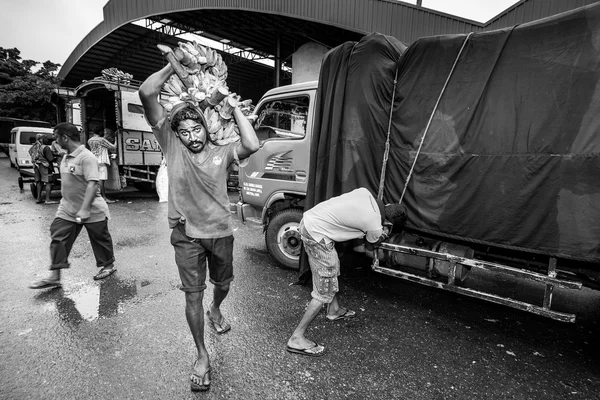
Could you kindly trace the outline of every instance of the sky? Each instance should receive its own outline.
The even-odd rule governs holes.
[[[103,20],[103,8],[108,0],[0,0],[0,47],[9,48],[19,48],[22,59],[30,59],[40,62],[49,60],[55,63],[63,64],[75,48],[86,35]],[[481,22],[486,22],[490,19],[517,2],[517,0],[422,0],[422,6],[428,8],[436,10]],[[406,3],[416,4],[416,0],[407,0]]]

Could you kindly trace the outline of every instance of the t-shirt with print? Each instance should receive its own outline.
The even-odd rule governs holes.
[[[185,219],[185,229],[188,237],[205,239],[226,237],[233,234],[229,198],[227,192],[227,168],[232,161],[237,159],[237,142],[221,146],[215,145],[209,142],[200,153],[194,154],[180,141],[171,128],[167,118],[163,118],[153,127],[153,131],[163,151],[167,165],[167,170],[169,186],[168,195],[168,219],[170,228],[175,227],[181,218]]]
[[[88,140],[88,145],[92,153],[97,159],[99,163],[104,164],[110,164],[109,152],[108,149],[112,150],[116,148],[115,146],[103,137],[99,136],[94,136]]]
[[[98,162],[95,156],[82,145],[71,153],[65,155],[60,165],[62,198],[57,212],[56,217],[71,221],[76,222],[76,214],[80,210],[83,203],[88,182],[99,180],[98,169]],[[91,204],[90,215],[89,219],[83,221],[91,223],[103,221],[110,217],[108,207],[105,201],[98,190]]]
[[[327,243],[331,240],[338,242],[365,237],[366,240],[372,243],[376,242],[383,232],[381,213],[375,198],[366,188],[359,188],[350,192],[331,198],[316,205],[304,213],[303,218],[304,227],[317,243],[324,239]]]

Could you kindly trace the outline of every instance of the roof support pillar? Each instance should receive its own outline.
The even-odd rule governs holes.
[[[280,87],[281,77],[281,38],[279,34],[277,34],[276,39],[275,57],[274,72],[274,87]]]

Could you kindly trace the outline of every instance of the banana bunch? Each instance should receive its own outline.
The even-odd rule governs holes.
[[[253,108],[250,100],[241,101],[240,96],[234,93],[230,93],[226,81],[228,75],[227,67],[220,54],[213,49],[205,47],[195,42],[180,42],[175,50],[163,45],[158,45],[158,47],[175,71],[163,85],[163,89],[167,96],[161,102],[164,108],[169,112],[177,103],[186,102],[198,108],[202,111],[207,122],[208,133],[213,141],[219,144],[229,143],[239,140],[239,130],[232,117],[233,110],[238,106],[245,116],[250,114]]]
[[[218,104],[213,107],[208,107],[204,109],[204,116],[207,123],[207,129],[212,141],[218,144],[224,144],[234,142],[239,140],[239,130],[232,117],[231,114],[234,108],[239,107],[245,102],[240,102],[240,97],[234,93],[230,95],[220,104]],[[251,102],[249,99],[246,103]]]
[[[114,67],[110,68],[104,69],[101,71],[103,79],[113,81],[117,81],[124,84],[129,84],[133,77],[130,73],[126,73]]]

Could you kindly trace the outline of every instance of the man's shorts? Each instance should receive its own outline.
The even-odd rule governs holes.
[[[48,167],[46,167],[40,164],[35,164],[34,167],[34,180],[37,182],[42,182],[46,183],[51,182],[50,177],[49,171]]]
[[[233,247],[234,239],[233,235],[221,238],[209,239],[198,239],[187,236],[185,232],[185,224],[179,223],[172,229],[171,238],[171,242],[175,251],[175,259],[179,272],[182,284],[181,290],[185,292],[200,292],[205,290],[206,286],[205,281],[206,279],[207,259],[210,281],[214,286],[224,286],[230,283],[233,279]]]
[[[340,274],[340,263],[337,252],[335,249],[335,242],[331,241],[327,245],[324,241],[316,242],[305,229],[301,221],[299,228],[305,251],[307,254],[312,274],[313,288],[311,295],[314,299],[327,304],[331,303],[335,295],[339,290],[338,277]]]
[[[108,178],[108,173],[107,164],[101,163],[98,164],[99,180],[107,180]]]

